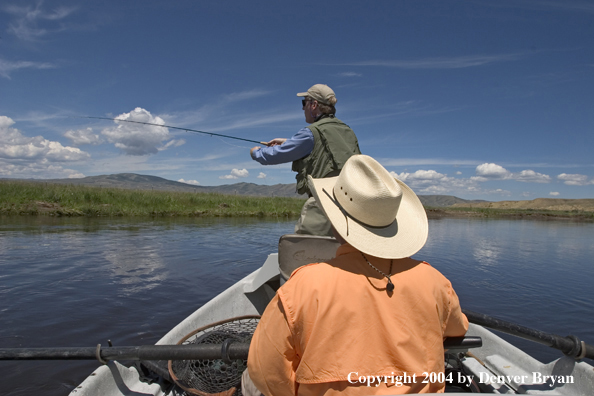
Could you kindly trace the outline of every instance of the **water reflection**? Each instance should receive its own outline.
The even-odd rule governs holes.
[[[495,266],[498,264],[498,260],[500,256],[500,251],[501,249],[495,240],[480,239],[475,242],[475,246],[473,248],[473,257],[477,263],[478,268],[486,269],[488,267]]]
[[[160,243],[153,241],[149,243],[143,240],[137,241],[133,239],[123,238],[117,238],[111,242],[109,250],[106,250],[104,254],[106,259],[112,264],[111,269],[113,272],[115,281],[125,286],[120,292],[127,296],[136,293],[150,290],[156,287],[167,278],[168,271],[164,269],[165,266],[158,252],[162,248]]]
[[[451,280],[465,308],[494,316],[527,326],[562,335],[575,334],[594,343],[594,294],[589,292],[594,278],[594,269],[591,258],[593,253],[594,224],[556,221],[547,222],[512,220],[488,220],[446,219],[446,221],[430,221],[430,237],[428,243],[417,256],[428,261]],[[513,339],[515,343],[545,361],[558,357],[558,352],[538,345]]]
[[[269,253],[276,251],[279,236],[293,231],[293,221],[264,221],[257,219],[63,219],[39,217],[0,218],[0,347],[35,346],[91,346],[110,338],[117,345],[140,345],[153,343],[195,309],[261,265]],[[464,308],[481,312],[545,331],[561,334],[575,334],[594,344],[594,295],[590,291],[594,278],[593,253],[594,224],[525,221],[444,219],[430,221],[428,243],[414,258],[426,260],[451,280]],[[77,385],[96,365],[92,363],[61,364],[0,362],[4,388],[10,392],[26,383],[48,395],[62,395]],[[544,361],[560,356],[557,352],[529,343],[520,346]]]

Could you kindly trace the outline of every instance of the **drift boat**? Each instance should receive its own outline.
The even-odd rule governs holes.
[[[580,360],[585,356],[591,357],[592,347],[576,339],[550,335],[470,312],[465,311],[471,323],[465,340],[459,340],[450,345],[445,356],[446,372],[427,379],[446,381],[446,392],[453,394],[484,393],[503,394],[532,394],[590,396],[594,394],[594,367]],[[278,288],[286,281],[294,269],[307,263],[325,261],[334,256],[338,243],[333,238],[296,235],[286,235],[280,238],[279,253],[270,254],[263,266],[221,293],[189,316],[158,341],[156,345],[174,345],[208,331],[197,332],[197,329],[208,329],[210,325],[224,323],[232,318],[240,318],[257,324],[257,317],[262,314]],[[185,388],[175,377],[171,364],[166,361],[141,361],[129,366],[113,360],[101,366],[71,392],[70,396],[162,395],[209,394]],[[564,350],[575,357],[564,356],[545,365],[488,330],[486,326]],[[371,379],[355,377],[355,381],[371,381]],[[97,359],[103,360],[98,347]]]

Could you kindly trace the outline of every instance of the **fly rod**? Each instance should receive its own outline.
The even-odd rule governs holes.
[[[85,116],[79,118],[98,119],[105,120],[118,121],[132,123],[155,126],[174,129],[180,130],[188,132],[204,134],[238,140],[261,144],[268,146],[267,142],[258,141],[237,137],[215,133],[196,130],[191,129],[158,124],[152,123],[142,122],[138,121],[126,120],[115,118],[99,117]]]

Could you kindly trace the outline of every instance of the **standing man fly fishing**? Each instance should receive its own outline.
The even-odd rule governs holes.
[[[297,190],[298,194],[307,194],[309,198],[303,206],[300,217],[295,227],[295,233],[300,234],[323,235],[332,235],[330,223],[312,195],[308,182],[308,176],[315,178],[324,178],[337,176],[345,163],[352,155],[361,154],[356,135],[350,127],[335,117],[336,110],[335,105],[337,101],[334,91],[325,84],[316,84],[306,92],[298,93],[297,96],[303,97],[302,104],[306,121],[310,125],[301,129],[289,139],[281,138],[276,138],[267,143],[267,147],[254,146],[250,151],[251,158],[263,165],[273,165],[292,162],[292,170],[296,172]]]

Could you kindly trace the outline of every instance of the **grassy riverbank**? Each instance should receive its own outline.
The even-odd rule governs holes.
[[[537,209],[501,209],[487,208],[465,207],[425,207],[426,211],[429,218],[453,218],[457,217],[474,218],[524,219],[545,220],[562,220],[587,221],[594,221],[594,212],[573,210],[569,211]]]
[[[94,216],[172,216],[235,217],[246,216],[297,218],[305,199],[280,197],[257,197],[238,195],[225,195],[214,193],[200,193],[142,190],[94,187],[75,185],[14,181],[0,181],[0,215]],[[455,217],[527,219],[568,219],[580,221],[594,221],[594,211],[564,211],[529,209],[510,209],[447,207],[425,207],[429,218]]]
[[[244,216],[273,217],[298,217],[303,203],[304,199],[279,197],[252,197],[236,195],[138,190],[41,183],[2,181],[0,185],[0,215],[39,215],[62,216],[196,216],[213,217]]]

